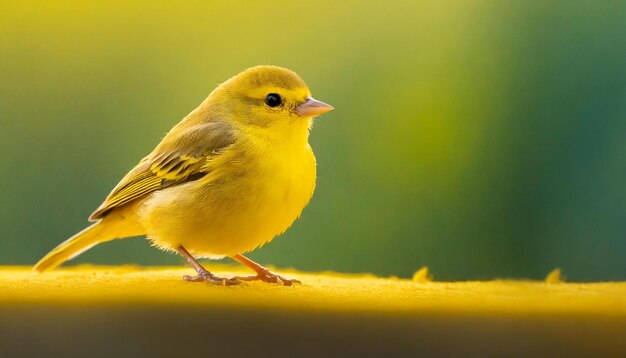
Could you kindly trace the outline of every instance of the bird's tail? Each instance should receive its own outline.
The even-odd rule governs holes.
[[[71,237],[59,245],[51,251],[34,266],[34,271],[43,272],[53,269],[64,262],[73,258],[79,255],[97,244],[115,239],[115,235],[108,234],[102,221],[99,221]]]

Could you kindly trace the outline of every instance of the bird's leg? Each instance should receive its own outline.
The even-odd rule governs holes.
[[[216,276],[207,270],[196,260],[193,257],[181,244],[177,248],[178,253],[187,260],[188,263],[197,271],[198,275],[196,276],[190,276],[186,275],[182,277],[185,281],[194,282],[207,282],[213,284],[228,286],[231,285],[235,285],[241,283],[237,278],[221,278]]]
[[[296,283],[300,284],[301,282],[297,280],[293,279],[289,279],[273,273],[268,269],[257,263],[240,254],[235,254],[237,255],[232,256],[233,259],[255,271],[258,275],[252,276],[236,277],[237,279],[245,281],[259,280],[264,282],[273,283],[278,283],[282,284],[286,286],[290,286]]]

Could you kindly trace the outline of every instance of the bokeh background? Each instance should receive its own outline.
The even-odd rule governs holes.
[[[300,2],[267,0],[258,2],[171,1],[2,1],[0,11],[0,264],[31,264],[57,244],[86,225],[86,218],[128,169],[153,148],[166,131],[200,103],[216,85],[249,66],[272,63],[294,69],[307,81],[316,97],[337,107],[317,121],[310,140],[318,158],[318,188],[310,205],[288,233],[250,255],[263,263],[306,270],[332,270],[408,277],[419,267],[428,264],[436,279],[539,278],[558,265],[571,281],[626,280],[626,1],[346,1]],[[140,238],[102,244],[73,261],[107,264],[182,264],[178,257],[152,248]]]

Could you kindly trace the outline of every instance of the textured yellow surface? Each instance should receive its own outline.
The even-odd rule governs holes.
[[[433,282],[427,269],[419,270],[411,280],[360,275],[329,273],[314,274],[280,269],[278,273],[301,280],[304,284],[290,287],[254,282],[239,286],[227,287],[181,281],[181,275],[193,273],[192,269],[184,267],[139,268],[135,267],[75,266],[41,274],[32,273],[30,267],[0,267],[0,356],[88,356],[92,357],[153,356],[205,356],[209,353],[230,356],[342,356],[495,356],[512,357],[559,356],[626,356],[626,283],[566,283],[554,272],[544,281]],[[206,267],[220,275],[244,274],[249,272],[240,267],[215,265]]]
[[[171,267],[145,268],[130,266],[111,267],[101,266],[76,266],[41,274],[32,273],[30,267],[5,267],[0,270],[0,303],[52,303],[69,305],[77,303],[88,304],[143,304],[262,307],[299,310],[391,312],[415,314],[426,312],[452,313],[457,312],[496,314],[579,314],[626,316],[626,283],[565,283],[552,280],[548,282],[528,281],[435,282],[421,279],[415,281],[392,278],[381,278],[370,275],[326,273],[316,274],[285,270],[278,271],[283,275],[299,279],[304,284],[288,287],[252,281],[236,287],[223,287],[200,283],[192,283],[181,281],[181,275],[194,273],[191,268]],[[229,276],[250,273],[235,266],[217,265],[206,267],[218,275]]]

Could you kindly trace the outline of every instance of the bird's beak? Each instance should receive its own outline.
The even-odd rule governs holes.
[[[325,103],[317,100],[311,97],[307,97],[305,102],[297,107],[296,112],[301,116],[311,117],[323,114],[330,111],[335,108],[330,105]]]

